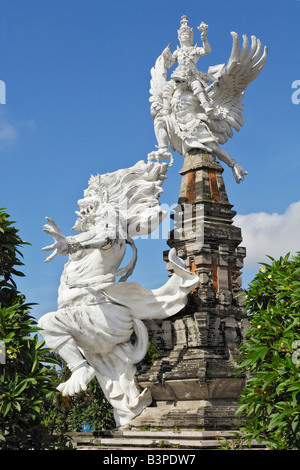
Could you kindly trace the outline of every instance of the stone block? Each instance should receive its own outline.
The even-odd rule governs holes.
[[[177,319],[174,323],[174,348],[180,348],[187,345],[187,337],[185,324],[183,320],[181,319]]]
[[[210,265],[212,262],[212,258],[211,253],[207,253],[203,252],[200,254],[195,256],[194,259],[196,265]]]
[[[162,332],[161,335],[164,348],[165,349],[167,350],[172,349],[173,345],[172,332],[172,325],[171,321],[167,320],[165,321],[163,321],[161,328]]]
[[[218,269],[218,287],[219,291],[223,290],[227,290],[229,289],[228,274],[228,270],[227,266],[223,266],[219,264]]]

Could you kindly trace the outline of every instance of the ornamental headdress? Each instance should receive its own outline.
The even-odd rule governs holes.
[[[178,39],[180,40],[182,34],[187,32],[192,43],[193,37],[193,28],[189,26],[188,22],[187,17],[186,15],[183,15],[180,22],[181,24],[180,28],[178,31]]]
[[[158,200],[159,196],[162,191],[161,185],[166,177],[165,174],[168,168],[167,163],[146,163],[142,160],[132,167],[101,175],[91,176],[88,187],[84,192],[84,199],[87,198],[87,204],[91,204],[97,209],[94,213],[95,216],[103,211],[116,214],[123,228],[129,237],[148,235],[156,229],[166,214],[162,209]],[[92,197],[93,201],[89,201]]]

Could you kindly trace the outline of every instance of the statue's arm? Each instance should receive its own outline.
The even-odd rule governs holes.
[[[66,238],[68,245],[68,253],[71,254],[84,249],[96,249],[109,248],[116,241],[118,237],[116,231],[112,228],[106,228],[105,230],[99,231],[95,230],[83,233],[79,235],[71,236]]]
[[[202,47],[197,48],[197,51],[200,56],[203,56],[209,54],[211,51],[211,47],[207,39],[208,25],[202,22],[198,28],[199,31],[201,31],[201,33]]]
[[[97,230],[97,229],[82,233],[78,235],[66,237],[61,231],[55,222],[46,216],[47,223],[43,228],[44,232],[50,235],[54,238],[54,243],[43,248],[43,251],[54,251],[50,256],[46,258],[45,262],[48,262],[58,255],[67,256],[65,255],[71,254],[84,249],[95,249],[108,248],[117,240],[116,231],[109,227],[102,231]]]
[[[164,50],[162,54],[163,58],[164,58],[164,62],[166,69],[168,69],[172,67],[177,60],[177,51],[174,51],[173,55],[170,50],[171,42]]]

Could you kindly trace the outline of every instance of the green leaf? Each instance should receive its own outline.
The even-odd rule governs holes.
[[[27,385],[29,381],[29,379],[26,379],[24,380],[18,384],[18,385],[15,389],[15,396],[16,396],[20,395],[27,386]]]
[[[272,431],[274,428],[278,427],[281,421],[282,421],[282,417],[281,414],[275,414],[273,418],[270,422],[268,427],[268,431]]]
[[[272,412],[272,406],[273,405],[269,404],[267,406],[267,413],[270,415]]]
[[[275,299],[280,300],[287,296],[291,295],[291,291],[289,290],[284,290],[286,291],[282,292],[275,297],[277,298]]]
[[[4,405],[3,417],[5,417],[7,415],[11,408],[11,402],[9,402]]]
[[[295,432],[298,426],[299,420],[299,416],[300,415],[296,416],[292,422],[292,428],[293,432]]]
[[[39,362],[38,358],[36,358],[33,363],[31,370],[32,373],[35,372],[35,371],[37,368],[39,364]]]
[[[45,343],[45,341],[39,341],[41,342],[37,343],[36,348],[36,350],[40,349]]]
[[[17,401],[16,400],[13,404],[14,406],[17,410],[18,411],[20,412],[21,410],[21,406],[19,402]]]
[[[260,359],[261,360],[263,360],[269,351],[269,347],[267,346],[263,346],[258,348],[253,356],[252,360],[255,362],[256,362]]]

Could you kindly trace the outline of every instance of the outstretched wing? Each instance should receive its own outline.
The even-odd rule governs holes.
[[[150,92],[150,97],[149,101],[151,102],[151,115],[154,119],[158,112],[162,109],[163,105],[163,87],[168,83],[168,78],[167,69],[174,63],[170,49],[170,43],[158,58],[155,64],[151,69]]]
[[[212,102],[215,109],[214,114],[209,122],[210,127],[220,144],[224,144],[233,134],[232,128],[238,131],[244,124],[242,111],[244,107],[242,102],[245,90],[248,86],[259,74],[265,65],[267,57],[267,47],[262,47],[261,41],[254,36],[251,36],[251,45],[249,50],[249,42],[247,36],[243,34],[243,44],[240,50],[239,38],[237,33],[232,32],[233,42],[231,55],[226,66],[214,67],[208,70],[208,72],[214,74],[216,79],[207,90],[209,97]]]

